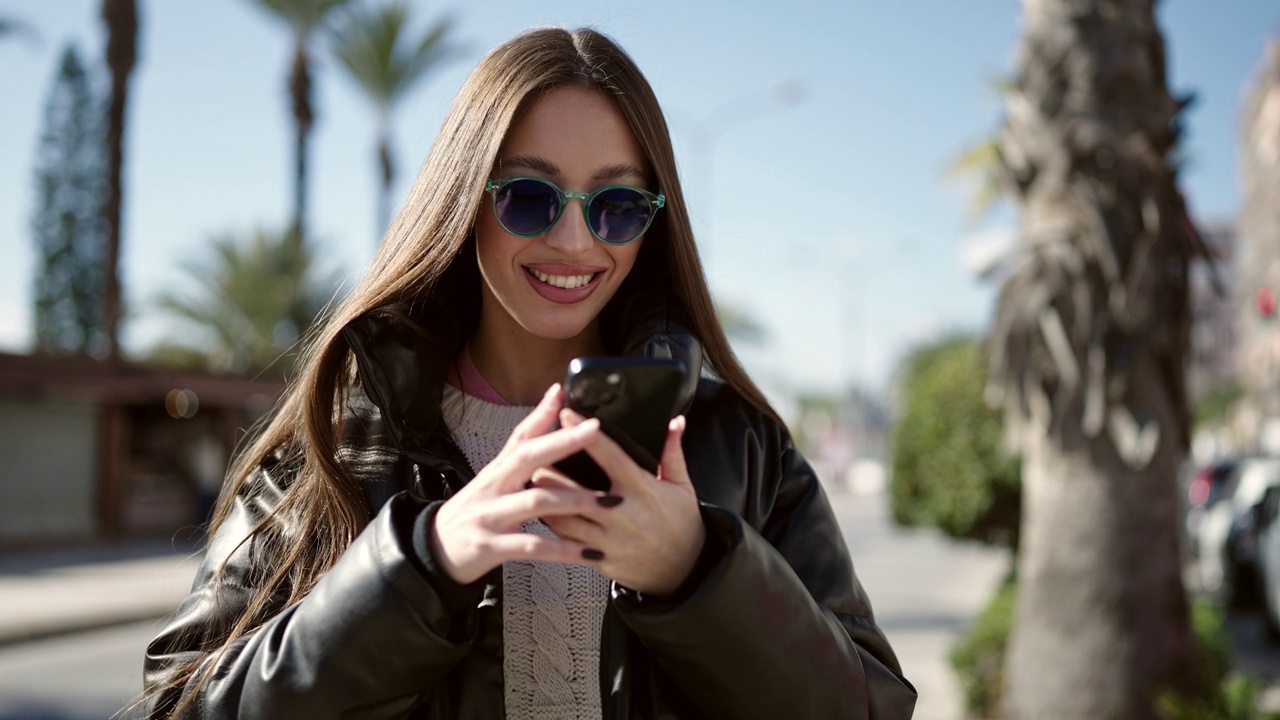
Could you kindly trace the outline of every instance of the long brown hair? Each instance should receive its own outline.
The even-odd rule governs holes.
[[[683,198],[667,125],[652,89],[630,57],[609,38],[591,29],[571,31],[551,28],[529,31],[496,48],[481,60],[460,91],[417,178],[364,278],[322,324],[301,361],[299,374],[262,432],[234,460],[214,517],[211,535],[226,518],[251,473],[280,450],[300,469],[274,513],[291,521],[286,535],[270,517],[253,530],[278,549],[279,565],[265,570],[254,600],[225,637],[200,639],[203,647],[218,653],[268,618],[271,610],[299,601],[336,561],[370,519],[354,480],[337,458],[338,428],[334,427],[353,376],[351,354],[341,329],[364,313],[391,306],[422,307],[424,297],[438,300],[431,307],[469,307],[479,305],[479,287],[461,288],[455,280],[475,258],[466,250],[487,180],[506,133],[529,101],[556,87],[574,85],[598,89],[616,101],[647,158],[655,181],[668,201],[647,232],[637,263],[610,305],[623,306],[648,282],[660,282],[686,327],[701,341],[706,359],[716,374],[753,406],[780,422],[777,415],[738,363],[719,324],[698,256]],[[198,662],[178,670],[165,688],[180,687],[196,673]],[[201,672],[207,679],[212,662]]]

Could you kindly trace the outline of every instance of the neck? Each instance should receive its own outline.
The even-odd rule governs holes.
[[[579,335],[568,339],[551,339],[538,337],[520,328],[497,327],[483,322],[469,342],[468,349],[477,371],[503,399],[514,405],[536,405],[551,384],[563,381],[569,361],[579,356],[604,354],[603,346],[600,340],[597,325],[593,323]]]

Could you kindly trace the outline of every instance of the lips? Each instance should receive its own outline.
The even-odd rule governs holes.
[[[590,296],[598,286],[604,274],[604,268],[592,266],[553,264],[524,265],[525,275],[534,291],[544,298],[559,304],[569,304],[580,302]]]

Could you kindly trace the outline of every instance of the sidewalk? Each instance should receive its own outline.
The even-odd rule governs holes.
[[[890,523],[884,497],[834,493],[831,498],[861,581],[874,600],[879,623],[891,641],[906,674],[920,692],[915,720],[957,720],[963,716],[961,694],[945,656],[952,644],[983,605],[1008,563],[1004,552],[971,544],[954,544],[933,531],[900,529]],[[144,620],[156,620],[172,614],[186,596],[201,557],[195,545],[176,546],[166,542],[138,542],[49,551],[0,554],[0,647]],[[131,684],[122,697],[134,691]]]
[[[198,548],[157,541],[101,545],[69,549],[0,553],[0,646],[166,616],[174,611],[187,594],[200,560]]]

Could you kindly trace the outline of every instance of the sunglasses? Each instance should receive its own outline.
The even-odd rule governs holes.
[[[488,180],[484,189],[493,195],[495,217],[507,232],[523,238],[533,238],[548,232],[561,217],[568,199],[582,200],[584,219],[595,238],[609,245],[623,245],[636,240],[647,230],[657,211],[665,205],[665,196],[631,186],[619,185],[606,186],[590,192],[565,191],[547,180],[538,177],[521,176]]]

